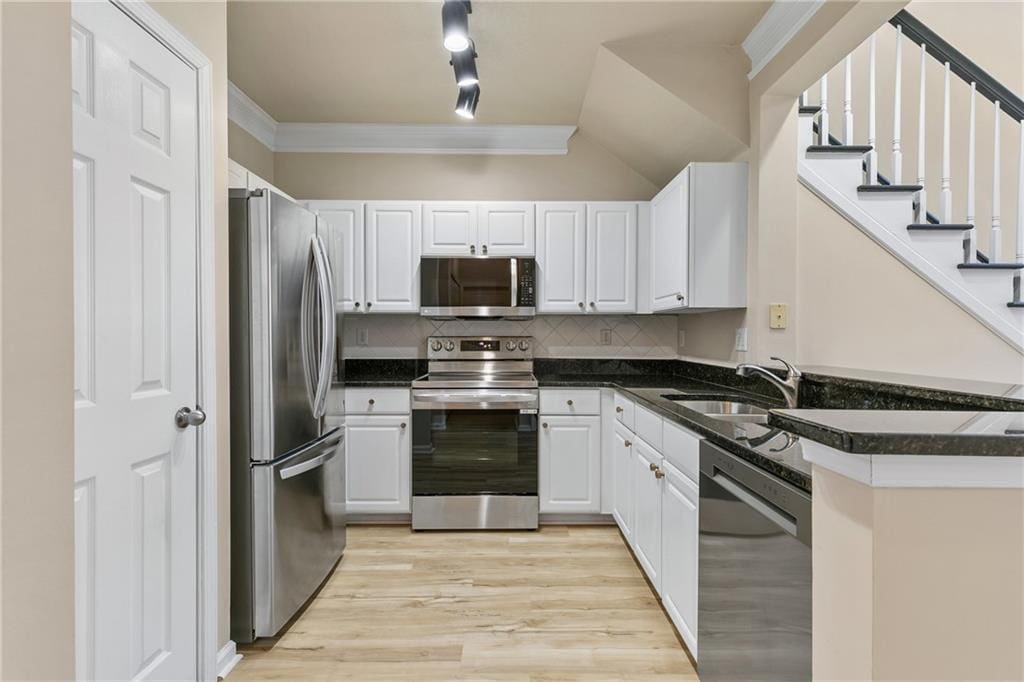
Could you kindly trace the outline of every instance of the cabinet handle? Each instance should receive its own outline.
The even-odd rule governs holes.
[[[624,411],[622,407],[620,406],[618,406],[615,408],[617,413],[621,413]]]
[[[371,397],[368,401],[368,404],[372,406],[373,405],[375,404],[375,400],[372,398]]]
[[[659,469],[655,470],[654,473],[656,479],[660,479],[664,477],[665,473]]]
[[[483,245],[482,247],[482,251],[485,256],[488,252],[488,249],[487,245]]]
[[[400,428],[402,429],[405,429],[407,425],[405,422],[403,422],[400,424]]]
[[[546,422],[542,424],[543,428],[547,429],[549,425]]]
[[[656,472],[659,468],[657,464],[655,463],[650,463],[649,468],[652,472]]]
[[[360,306],[360,302],[355,302],[354,304],[354,308],[358,309]]]
[[[470,245],[470,252],[471,254],[475,254],[476,249],[475,245]]]
[[[567,405],[571,407],[574,403],[572,399],[568,399],[570,400],[567,400]]]
[[[631,441],[627,440],[625,440],[624,443],[625,447],[631,447],[632,443]]]

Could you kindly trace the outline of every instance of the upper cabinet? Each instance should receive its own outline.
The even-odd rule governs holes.
[[[480,256],[533,256],[535,252],[535,227],[534,204],[530,202],[425,202],[423,206],[423,256],[459,257]]]
[[[744,307],[746,303],[747,225],[747,166],[743,163],[693,163],[688,166],[652,199],[650,206],[651,234],[650,252],[651,272],[651,307],[653,311],[717,309]]]
[[[544,313],[634,313],[637,309],[637,235],[638,205],[633,202],[611,202],[581,203],[548,202],[537,204],[538,236],[537,257],[538,311]]]
[[[347,312],[361,312],[365,304],[364,285],[364,206],[362,202],[352,201],[312,201],[306,206],[317,213],[325,227],[324,232],[321,236],[325,243],[331,263],[335,290],[336,306]]]
[[[419,312],[419,280],[421,248],[421,205],[416,202],[367,202],[365,212],[365,312]]]

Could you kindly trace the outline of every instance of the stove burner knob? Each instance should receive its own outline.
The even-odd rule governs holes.
[[[528,341],[526,340],[520,340],[518,346],[520,350],[525,351],[529,349],[530,345]]]
[[[435,351],[440,351],[442,347],[442,342],[439,340],[433,340],[431,343],[431,349]]]
[[[445,350],[449,351],[449,352],[454,350],[455,349],[455,345],[454,341],[449,339],[444,344],[444,346]]]
[[[509,340],[506,344],[506,349],[509,351],[513,351],[516,349],[517,345],[515,341],[513,340]]]

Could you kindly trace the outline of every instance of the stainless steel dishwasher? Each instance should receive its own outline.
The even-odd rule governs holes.
[[[811,680],[811,500],[810,495],[703,440],[700,447],[698,586],[698,672],[702,682],[717,680]]]

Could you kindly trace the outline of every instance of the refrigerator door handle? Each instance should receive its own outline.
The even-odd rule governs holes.
[[[285,480],[297,476],[324,465],[334,457],[338,448],[336,446],[327,451],[317,456],[294,465],[279,470],[280,479]]]
[[[318,285],[316,281],[317,275],[316,254],[315,245],[311,239],[310,251],[303,277],[300,310],[300,345],[306,394],[314,417],[319,417],[316,413],[316,387],[315,383],[316,370],[314,366],[312,329],[315,300],[316,294],[313,287]]]
[[[319,328],[321,335],[319,347],[320,353],[318,368],[318,380],[313,404],[314,416],[318,418],[325,414],[327,397],[331,384],[331,377],[336,346],[334,299],[333,281],[329,261],[324,244],[320,237],[316,235],[312,238],[313,255],[317,270],[317,280],[319,291],[319,303],[320,321]]]

